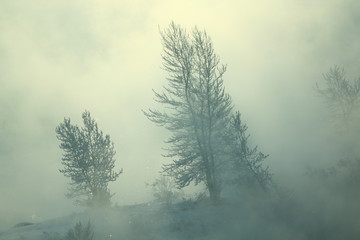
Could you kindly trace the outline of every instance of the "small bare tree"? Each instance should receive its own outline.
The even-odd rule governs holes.
[[[340,172],[345,174],[346,178],[359,180],[360,176],[359,172],[360,160],[359,156],[360,152],[359,142],[360,120],[360,77],[351,81],[346,78],[346,74],[344,69],[337,66],[330,68],[328,72],[323,75],[325,83],[325,87],[321,88],[316,83],[315,90],[323,99],[333,112],[337,125],[337,129],[341,130],[338,136],[343,138],[343,149],[345,150],[342,154],[342,160],[340,160],[336,166],[332,166],[330,169],[310,170],[310,174],[325,177],[333,176],[333,180]]]
[[[105,206],[109,206],[111,195],[107,186],[110,181],[115,181],[122,172],[122,170],[118,172],[113,171],[115,164],[115,154],[114,145],[108,134],[104,136],[103,132],[98,129],[98,126],[94,119],[92,119],[89,112],[85,111],[82,116],[84,125],[83,129],[71,124],[70,119],[66,119],[56,129],[57,137],[61,142],[60,147],[64,152],[62,160],[64,167],[60,172],[71,179],[71,187],[67,196],[70,198],[77,198],[76,203],[92,207]]]
[[[327,105],[331,108],[335,115],[341,118],[341,119],[348,120],[355,111],[359,109],[360,99],[360,78],[353,81],[350,81],[346,79],[345,73],[344,69],[337,66],[333,66],[335,67],[330,68],[328,72],[323,75],[326,87],[322,88],[316,83],[315,90],[325,101]]]
[[[264,168],[263,163],[268,156],[259,151],[257,146],[253,147],[250,146],[249,139],[250,135],[247,134],[248,126],[242,122],[240,113],[236,112],[232,117],[229,126],[227,137],[228,142],[227,146],[228,148],[230,172],[233,177],[232,183],[252,188],[260,187],[263,190],[267,192],[273,188],[272,174],[269,171],[268,167]]]

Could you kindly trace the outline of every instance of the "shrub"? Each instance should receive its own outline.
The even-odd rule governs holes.
[[[73,229],[70,229],[67,234],[65,238],[65,240],[93,240],[94,233],[93,228],[94,230],[94,226],[89,221],[87,225],[85,226],[83,226],[81,222],[78,222]]]

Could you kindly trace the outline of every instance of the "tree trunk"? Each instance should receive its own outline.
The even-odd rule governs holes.
[[[215,205],[219,203],[220,201],[220,189],[218,185],[219,184],[211,184],[213,185],[208,185],[208,187],[210,198],[211,203]]]
[[[219,185],[214,175],[214,173],[208,166],[206,173],[206,185],[208,189],[211,203],[215,205],[220,202],[220,194],[221,190]]]

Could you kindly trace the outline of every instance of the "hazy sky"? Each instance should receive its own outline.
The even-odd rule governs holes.
[[[168,132],[155,126],[143,116],[141,109],[155,107],[152,89],[159,89],[166,83],[165,74],[161,67],[161,45],[159,30],[167,27],[172,20],[188,28],[195,26],[206,30],[213,40],[214,46],[223,63],[228,65],[228,70],[225,74],[225,87],[249,127],[253,142],[270,155],[267,163],[280,179],[295,174],[302,174],[304,164],[333,157],[336,151],[328,145],[336,145],[337,141],[329,131],[332,125],[328,121],[328,113],[312,89],[316,81],[321,81],[323,73],[335,64],[345,67],[350,79],[360,76],[359,66],[360,4],[359,0],[325,0],[315,1],[305,0],[241,1],[221,0],[144,1],[124,0],[70,0],[0,0],[0,227],[18,221],[38,220],[65,214],[72,210],[72,201],[65,198],[68,179],[59,173],[61,153],[54,129],[66,117],[70,117],[74,123],[81,124],[81,114],[86,109],[90,111],[102,130],[110,135],[115,144],[118,169],[123,168],[124,172],[110,188],[115,193],[114,202],[125,204],[144,202],[151,198],[150,189],[145,188],[145,182],[152,182],[166,160],[161,157],[163,141]]]

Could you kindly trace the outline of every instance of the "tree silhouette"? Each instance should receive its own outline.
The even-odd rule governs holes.
[[[163,53],[162,57],[164,70],[168,73],[168,85],[162,93],[154,91],[156,101],[164,105],[167,111],[150,110],[144,113],[150,120],[166,128],[172,132],[172,137],[166,141],[171,145],[166,156],[174,159],[172,163],[163,166],[163,170],[174,178],[179,187],[183,187],[193,182],[197,183],[204,182],[209,192],[211,200],[216,203],[219,199],[221,190],[218,170],[222,160],[221,155],[224,129],[229,121],[232,108],[232,103],[229,95],[225,93],[223,85],[223,75],[226,70],[226,66],[220,64],[220,59],[214,52],[213,46],[210,38],[205,31],[201,31],[195,28],[190,35],[183,28],[178,25],[171,23],[168,29],[161,33],[163,45]]]
[[[323,75],[325,86],[326,87],[322,88],[316,83],[315,90],[325,101],[327,105],[331,108],[335,115],[341,118],[341,119],[348,120],[355,111],[359,109],[360,99],[360,78],[350,81],[346,79],[346,75],[344,69],[339,67],[335,65],[334,67],[330,68],[328,72]]]
[[[108,134],[104,136],[103,132],[98,129],[98,126],[94,119],[92,119],[89,112],[85,111],[82,116],[84,125],[83,129],[71,124],[70,119],[66,119],[56,129],[57,137],[61,142],[60,147],[64,152],[62,159],[62,163],[65,168],[59,171],[71,179],[69,193],[66,195],[70,198],[77,198],[76,203],[93,207],[98,206],[106,206],[110,205],[110,199],[112,196],[107,186],[110,181],[115,181],[122,172],[122,170],[118,172],[113,171],[115,163],[114,157],[115,153],[114,146]]]

